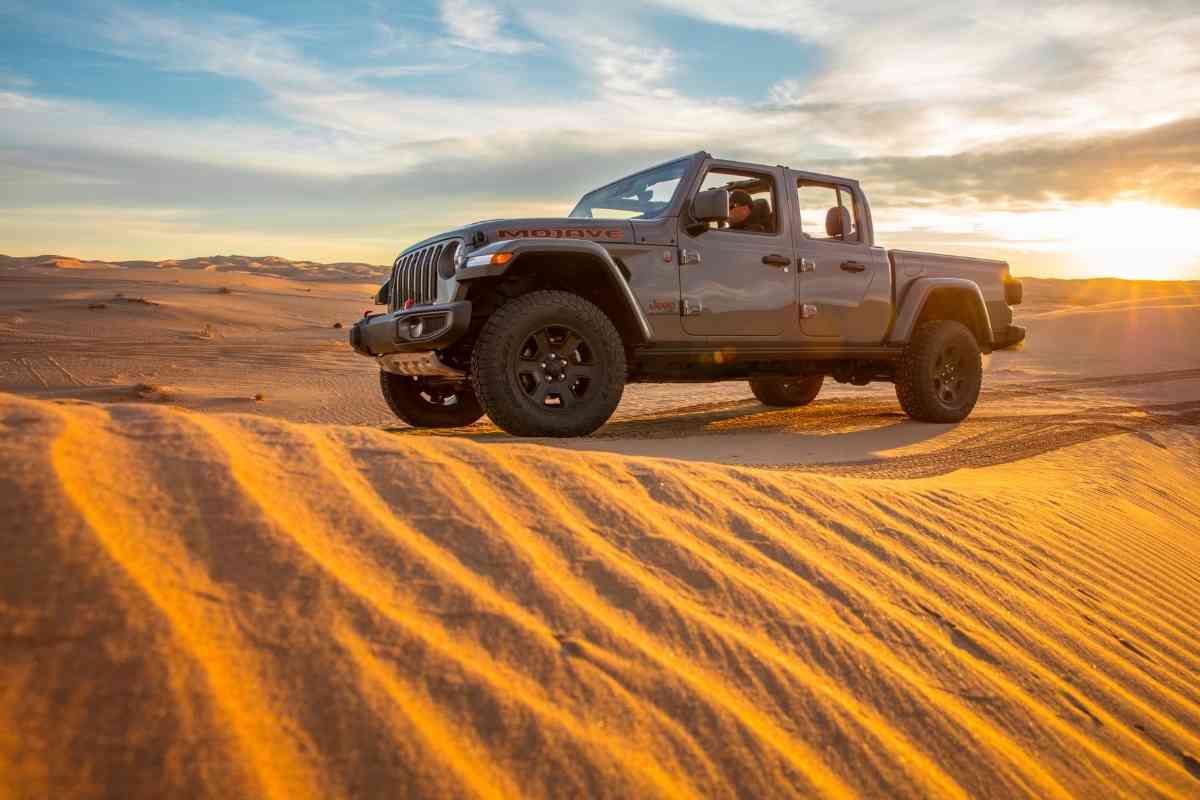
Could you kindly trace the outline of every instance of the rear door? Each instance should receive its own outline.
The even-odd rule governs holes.
[[[801,331],[804,336],[833,342],[874,343],[881,341],[887,327],[891,303],[890,267],[885,252],[864,242],[863,209],[852,186],[830,180],[816,180],[801,176],[795,179],[794,188],[798,218],[796,249],[800,260],[799,291]],[[851,222],[850,230],[838,232],[827,229],[826,222],[830,209],[845,208]]]
[[[757,169],[711,161],[694,187],[685,207],[690,208],[691,198],[700,191],[719,187],[748,193],[757,206],[754,224],[740,229],[712,224],[701,231],[687,229],[691,220],[686,212],[681,215],[680,250],[678,262],[683,329],[688,335],[718,338],[753,337],[774,337],[795,332],[796,271],[792,243],[780,204],[782,171]]]

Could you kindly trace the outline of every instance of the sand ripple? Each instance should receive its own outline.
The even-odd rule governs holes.
[[[1118,433],[1003,463],[913,481],[758,470],[339,428],[138,405],[57,404],[0,396],[0,794],[16,796],[430,796],[889,796],[1196,796],[1200,791],[1200,648],[1195,623],[1200,606],[1200,450],[1190,425],[1155,430],[1154,438]]]

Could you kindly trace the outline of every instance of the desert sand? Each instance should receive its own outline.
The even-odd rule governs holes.
[[[829,387],[811,408],[779,411],[756,404],[744,384],[630,387],[616,417],[595,436],[566,442],[515,441],[483,422],[464,431],[432,433],[403,428],[379,401],[373,364],[350,353],[342,330],[367,308],[378,277],[368,266],[235,258],[123,265],[44,257],[0,260],[0,768],[0,797],[204,796],[1188,797],[1200,794],[1200,284],[1029,280],[1017,320],[1031,331],[1023,350],[988,357],[984,396],[972,418],[957,426],[922,425],[903,419],[890,387]]]

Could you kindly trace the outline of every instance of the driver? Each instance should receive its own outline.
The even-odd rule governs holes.
[[[753,208],[753,202],[749,193],[744,190],[739,189],[730,192],[729,209],[729,229],[742,230],[747,229]]]

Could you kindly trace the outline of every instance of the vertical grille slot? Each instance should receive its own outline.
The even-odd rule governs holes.
[[[438,277],[437,266],[441,258],[448,248],[454,246],[454,242],[444,241],[432,244],[404,255],[395,262],[392,284],[393,288],[391,306],[392,310],[402,307],[406,300],[412,299],[415,304],[433,304],[437,298]]]
[[[437,275],[436,276],[437,265],[445,248],[445,244],[439,244],[434,252],[429,264],[423,275],[424,280],[424,284],[423,288],[425,296],[429,298],[429,302],[436,300]]]

